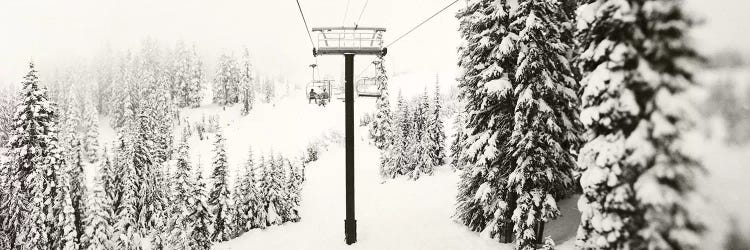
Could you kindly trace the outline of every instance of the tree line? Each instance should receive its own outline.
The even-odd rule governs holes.
[[[388,80],[384,64],[384,60],[381,58],[375,63],[378,74],[377,79],[380,95],[376,101],[377,108],[370,126],[370,135],[376,147],[381,151],[380,166],[380,176],[387,179],[402,176],[415,180],[424,175],[432,175],[437,167],[445,164],[445,133],[441,114],[443,110],[440,95],[440,87],[439,82],[435,82],[434,96],[430,98],[426,86],[422,95],[415,100],[408,101],[399,93],[395,110],[391,109],[387,84]]]
[[[213,242],[225,241],[252,229],[299,221],[299,196],[304,175],[303,165],[278,154],[271,154],[256,161],[251,150],[246,164],[239,168],[234,181],[230,186],[225,142],[220,130],[215,133],[212,172],[208,181],[204,180],[202,167],[190,164],[188,140],[193,131],[186,129],[177,147],[173,147],[174,129],[177,125],[167,88],[158,87],[159,81],[137,83],[142,89],[138,98],[121,97],[121,115],[114,122],[117,137],[110,151],[99,146],[97,112],[94,103],[86,100],[77,108],[78,102],[69,101],[64,109],[50,99],[46,88],[40,84],[34,64],[30,64],[29,73],[25,76],[11,124],[9,143],[0,163],[0,244],[2,249],[140,249],[148,245],[153,249],[208,249]],[[86,185],[83,166],[94,166],[95,180],[93,185]],[[146,70],[138,74],[149,79],[153,71]]]

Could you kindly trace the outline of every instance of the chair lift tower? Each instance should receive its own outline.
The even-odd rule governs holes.
[[[387,49],[383,47],[383,41],[382,36],[386,28],[366,27],[318,27],[311,30],[317,32],[318,48],[313,48],[313,55],[344,55],[345,63],[345,143],[346,147],[345,154],[345,182],[346,204],[345,231],[345,242],[350,245],[357,241],[355,211],[354,174],[354,93],[355,90],[353,75],[354,55],[368,55],[383,56],[387,53]]]

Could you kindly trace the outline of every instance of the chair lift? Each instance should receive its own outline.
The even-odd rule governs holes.
[[[310,66],[313,71],[313,77],[312,81],[308,82],[305,89],[306,93],[307,100],[315,100],[315,103],[321,106],[325,106],[326,104],[330,102],[331,94],[331,87],[333,80],[315,80],[315,67],[317,67],[317,64],[311,64]]]
[[[363,97],[380,97],[382,94],[381,84],[383,83],[377,72],[374,76],[366,77],[362,77],[357,80],[356,88],[358,96]],[[373,62],[374,65],[378,62]]]

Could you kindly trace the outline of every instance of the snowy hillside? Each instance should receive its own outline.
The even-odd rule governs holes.
[[[303,185],[301,212],[302,221],[262,230],[253,230],[233,240],[215,245],[214,249],[437,249],[513,249],[512,244],[502,244],[468,230],[451,219],[454,209],[458,174],[447,167],[440,168],[434,176],[426,176],[417,181],[401,179],[383,182],[378,175],[379,154],[377,149],[369,144],[365,127],[355,128],[356,145],[356,194],[357,200],[358,242],[348,247],[343,240],[344,198],[344,148],[342,143],[326,142],[330,145],[319,160],[309,165],[306,170],[306,181]],[[231,115],[221,119],[228,122],[227,131],[237,131],[236,137],[229,136],[229,148],[240,147],[235,153],[241,159],[234,159],[230,152],[230,161],[242,162],[243,145],[249,143],[261,145],[265,142],[278,141],[280,145],[269,144],[276,148],[283,148],[289,152],[301,149],[307,142],[327,133],[343,134],[343,103],[335,101],[325,109],[309,104],[303,99],[296,98],[282,100],[277,106],[262,106],[246,117],[231,117],[232,112],[208,108],[195,109],[194,114],[211,111]],[[575,208],[575,198],[562,202],[564,217],[547,226],[547,232],[557,242],[564,242],[573,239],[579,216]],[[357,99],[355,110],[358,115],[371,112],[375,106],[372,99]],[[273,139],[283,135],[278,128],[292,129],[294,136],[288,136],[283,139]],[[263,115],[271,113],[277,114],[273,120]],[[249,132],[239,132],[247,128],[253,128]],[[233,124],[243,124],[240,128]]]

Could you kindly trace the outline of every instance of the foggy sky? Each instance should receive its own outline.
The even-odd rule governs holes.
[[[0,83],[18,83],[26,71],[28,61],[33,59],[41,70],[53,70],[62,65],[84,64],[109,44],[116,50],[130,49],[136,52],[144,38],[154,39],[164,46],[173,47],[178,39],[194,45],[209,64],[223,52],[238,52],[244,45],[249,48],[256,67],[265,74],[286,75],[292,81],[305,81],[310,75],[307,65],[314,62],[309,41],[294,0],[152,0],[69,0],[65,1],[43,0],[0,0]],[[390,48],[386,59],[390,73],[420,72],[453,74],[456,69],[456,48],[459,44],[455,13],[465,2],[461,1]],[[749,53],[750,35],[738,28],[750,23],[750,16],[746,15],[750,5],[742,0],[688,0],[690,11],[705,19],[706,23],[696,29],[693,35],[700,49],[704,51],[733,48]],[[361,19],[360,26],[381,26],[387,28],[385,39],[389,42],[446,5],[451,0],[370,0]],[[346,19],[343,19],[347,0],[300,0],[310,26],[350,26],[354,24],[366,0],[351,0]],[[338,55],[317,58],[322,73],[340,77],[343,59]],[[355,73],[359,73],[372,57],[356,57]]]

